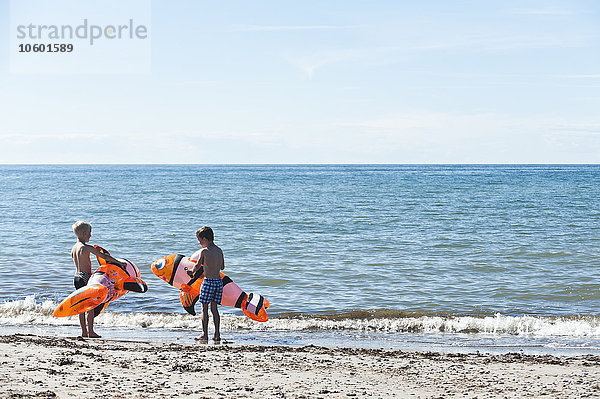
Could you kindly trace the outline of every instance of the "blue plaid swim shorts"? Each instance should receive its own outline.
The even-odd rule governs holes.
[[[222,280],[220,278],[214,279],[209,279],[205,278],[202,284],[199,299],[199,303],[206,303],[215,302],[220,304],[221,300],[222,300],[223,286]]]

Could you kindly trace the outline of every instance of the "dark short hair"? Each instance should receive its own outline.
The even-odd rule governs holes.
[[[210,241],[214,241],[214,235],[213,231],[210,227],[206,226],[204,226],[199,229],[198,229],[196,233],[196,237],[199,239],[201,238],[205,238],[209,240]]]

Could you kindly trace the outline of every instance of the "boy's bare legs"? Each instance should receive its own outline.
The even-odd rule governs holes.
[[[93,329],[94,315],[94,310],[90,310],[92,311],[87,312],[88,336],[90,338],[100,338],[101,336],[95,333]]]
[[[79,315],[79,319],[80,325],[82,330],[81,337],[88,337],[88,332],[86,322],[86,314],[84,313],[80,313]]]
[[[220,316],[218,310],[218,305],[215,301],[211,301],[211,311],[213,315],[213,319],[215,327],[215,333],[213,339],[215,341],[220,341]]]
[[[202,303],[202,321],[203,335],[195,339],[203,342],[207,342],[208,340],[208,303]]]

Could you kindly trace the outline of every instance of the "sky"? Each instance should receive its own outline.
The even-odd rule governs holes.
[[[59,73],[44,62],[60,59],[51,54],[39,63],[25,59],[36,72],[25,72],[29,65],[15,64],[15,5],[7,0],[0,0],[0,105],[0,164],[163,163],[224,164],[387,163],[399,164],[494,163],[600,163],[600,1],[399,1],[375,0],[235,1],[213,2],[193,0],[147,1],[148,40],[127,43],[137,46],[133,52],[94,63],[101,69]],[[83,7],[60,14],[74,21],[93,20],[98,8],[85,8],[86,0],[79,0]],[[107,70],[124,63],[132,68],[123,72]],[[47,16],[43,23],[53,23],[51,13]]]

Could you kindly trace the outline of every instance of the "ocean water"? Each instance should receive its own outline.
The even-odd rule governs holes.
[[[147,294],[130,293],[112,303],[96,323],[107,336],[152,340],[184,340],[200,333],[200,318],[187,315],[179,303],[178,292],[154,276],[148,267],[156,258],[175,253],[190,255],[199,248],[194,231],[205,224],[211,226],[225,255],[227,273],[243,290],[264,295],[271,303],[268,323],[254,323],[237,310],[221,307],[223,335],[238,343],[319,344],[340,346],[446,348],[569,348],[596,353],[600,348],[600,165],[311,165],[267,166],[140,165],[22,166],[0,165],[0,325],[7,331],[37,331],[60,334],[78,334],[77,318],[53,319],[53,308],[73,291],[70,251],[75,239],[70,226],[79,219],[93,223],[92,242],[136,263],[149,287]]]

